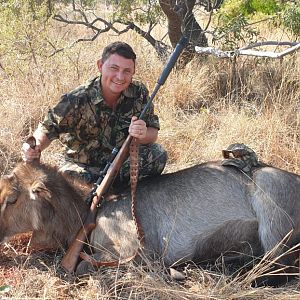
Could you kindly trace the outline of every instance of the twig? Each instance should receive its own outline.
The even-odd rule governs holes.
[[[210,54],[215,56],[219,58],[230,58],[242,55],[251,56],[264,57],[277,58],[281,58],[296,51],[300,49],[300,42],[288,42],[270,41],[261,42],[252,44],[242,48],[232,51],[224,51],[211,47],[200,47],[196,46],[195,49],[198,54]],[[291,47],[281,52],[264,51],[250,50],[257,47],[266,46],[271,46],[269,45],[284,46],[289,46]]]

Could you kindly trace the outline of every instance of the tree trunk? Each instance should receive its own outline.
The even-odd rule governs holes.
[[[163,11],[167,18],[168,22],[168,33],[170,41],[172,46],[175,47],[182,35],[185,35],[189,40],[189,44],[182,56],[181,64],[186,65],[194,56],[196,52],[195,51],[194,46],[204,47],[208,47],[207,39],[202,29],[196,19],[193,13],[193,9],[195,5],[196,0],[185,0],[177,1],[177,3],[173,0],[159,0],[159,3]]]
[[[181,16],[177,13],[175,9],[175,5],[173,0],[159,0],[159,3],[162,9],[168,20],[168,34],[172,47],[175,47],[182,35],[181,24],[182,24],[182,20]]]

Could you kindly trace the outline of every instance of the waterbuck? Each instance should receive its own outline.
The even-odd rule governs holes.
[[[259,256],[274,248],[290,232],[289,238],[277,248],[273,255],[279,255],[289,247],[298,242],[300,230],[300,176],[271,166],[255,167],[250,177],[233,166],[223,166],[220,160],[201,164],[172,173],[139,182],[137,190],[137,203],[136,210],[137,218],[145,234],[145,243],[143,247],[143,253],[151,258],[160,258],[168,266],[191,260],[198,261],[217,258],[223,254]],[[21,163],[15,167],[10,175],[3,176],[0,182],[0,202],[1,206],[0,229],[0,242],[18,233],[33,231],[32,244],[41,247],[68,247],[81,227],[89,209],[84,200],[91,186],[71,180],[54,168],[42,164],[37,166]],[[93,248],[97,259],[105,261],[117,259],[121,260],[134,256],[139,246],[135,225],[132,219],[130,195],[130,190],[125,190],[111,201],[106,201],[98,212],[95,228],[92,232],[89,241]],[[289,265],[294,263],[293,254],[282,258],[280,262]],[[79,269],[86,265],[83,261]]]

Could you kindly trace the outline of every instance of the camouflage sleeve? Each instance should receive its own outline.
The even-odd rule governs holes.
[[[71,94],[66,94],[61,97],[61,99],[55,107],[49,110],[43,121],[39,125],[39,127],[42,131],[51,141],[58,138],[60,134],[65,133],[71,133],[80,119],[79,111],[78,106],[78,101],[77,97]]]
[[[144,119],[147,125],[147,127],[151,127],[156,128],[159,130],[160,128],[159,119],[157,115],[156,115],[154,111],[154,106],[152,102],[146,113]],[[141,86],[141,93],[142,111],[148,102],[150,98],[148,89],[142,83]]]

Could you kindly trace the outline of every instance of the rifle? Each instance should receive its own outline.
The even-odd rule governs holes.
[[[105,177],[102,173],[96,184],[96,191],[92,191],[92,198],[87,202],[90,202],[90,209],[81,229],[78,232],[76,237],[65,254],[61,262],[61,265],[67,272],[72,273],[75,269],[76,265],[84,244],[86,242],[88,234],[94,229],[96,225],[95,223],[97,211],[99,204],[103,197],[107,192],[118,173],[123,163],[129,155],[129,148],[132,138],[129,134],[120,150],[114,149],[112,153],[111,158],[104,170],[106,172]],[[142,119],[150,106],[159,89],[165,82],[176,62],[179,56],[188,42],[187,38],[183,36],[180,40],[169,58],[150,98],[140,115],[138,119]]]

